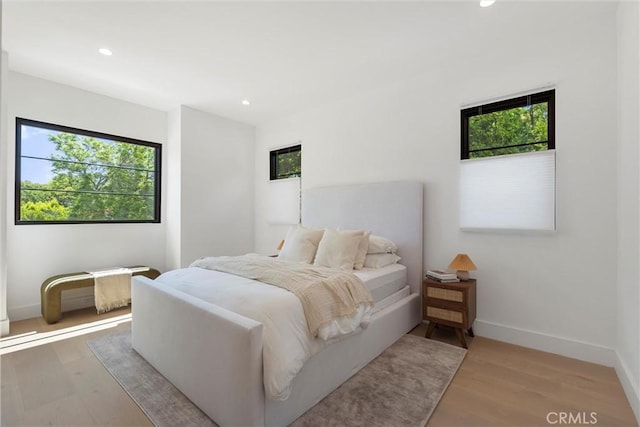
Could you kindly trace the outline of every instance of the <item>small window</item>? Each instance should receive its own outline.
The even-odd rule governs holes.
[[[138,223],[160,223],[160,186],[161,144],[24,119],[16,118],[16,183],[15,224]]]
[[[551,231],[556,228],[555,157],[555,104],[555,90],[548,91],[465,109],[461,111],[461,135],[460,194],[460,224],[462,229],[489,229]]]
[[[468,159],[546,150],[555,148],[555,90],[542,92],[465,109],[461,111],[461,159]]]
[[[297,145],[289,147],[276,150],[270,151],[270,180],[275,180],[302,176],[301,175],[301,145]]]

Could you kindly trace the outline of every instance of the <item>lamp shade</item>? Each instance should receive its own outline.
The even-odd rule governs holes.
[[[448,268],[453,270],[470,271],[477,270],[477,268],[467,254],[457,254],[456,256],[449,265]]]

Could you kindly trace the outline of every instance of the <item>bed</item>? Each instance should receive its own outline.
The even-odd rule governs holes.
[[[262,322],[226,309],[198,295],[190,294],[172,283],[179,281],[168,274],[160,281],[136,276],[132,282],[132,341],[134,349],[140,354],[219,425],[264,425],[275,426],[288,425],[345,381],[421,321],[420,288],[422,273],[422,224],[423,190],[420,182],[391,182],[373,184],[330,187],[305,190],[302,197],[302,221],[306,226],[369,230],[396,242],[403,266],[385,274],[365,269],[358,272],[369,283],[371,292],[377,301],[366,329],[325,346],[309,358],[291,381],[287,400],[276,400],[266,395],[263,374],[263,352],[269,346],[265,341],[265,326]]]

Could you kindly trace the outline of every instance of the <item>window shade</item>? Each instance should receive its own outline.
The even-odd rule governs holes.
[[[298,224],[300,217],[300,177],[294,178],[282,179],[269,182],[269,195],[267,219],[269,224]]]
[[[555,149],[535,152],[466,160],[461,160],[460,173],[460,226],[464,229],[502,229],[525,230],[555,230]]]

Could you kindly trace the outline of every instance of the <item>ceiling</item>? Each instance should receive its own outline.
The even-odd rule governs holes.
[[[477,1],[453,2],[281,2],[137,1],[59,1],[3,0],[3,49],[9,53],[9,69],[166,111],[184,105],[247,123],[257,124],[300,111],[432,70],[449,56],[463,53],[484,28],[512,27],[517,31],[517,16],[529,12],[512,4],[498,2],[490,8],[480,8]],[[100,46],[113,50],[113,56],[107,57],[97,53]],[[243,98],[252,101],[250,106],[241,105]]]

